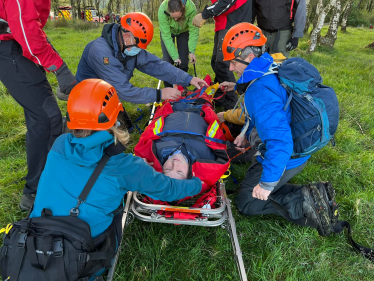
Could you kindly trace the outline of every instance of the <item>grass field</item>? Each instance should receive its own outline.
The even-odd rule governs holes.
[[[341,110],[340,122],[336,137],[336,147],[327,147],[313,156],[304,170],[292,180],[293,183],[304,184],[321,181],[331,181],[335,186],[340,207],[341,218],[351,222],[356,240],[369,247],[374,247],[374,68],[374,50],[363,48],[374,40],[374,30],[348,27],[348,34],[339,33],[334,50],[320,48],[312,55],[305,55],[308,37],[301,40],[299,48],[292,52],[293,56],[300,55],[316,66],[322,74],[325,84],[334,88],[337,93]],[[270,215],[249,217],[239,215],[234,206],[233,211],[235,216],[238,235],[249,280],[374,280],[374,264],[354,252],[343,235],[333,235],[327,238],[320,237],[315,230],[294,225],[279,217]],[[135,220],[127,229],[123,239],[124,245],[116,275],[119,280],[239,280],[228,235],[225,229],[153,224],[140,222]],[[22,108],[11,98],[4,86],[0,85],[0,227],[20,219],[25,215],[17,208],[24,184],[22,177],[26,176],[25,127]],[[100,35],[101,29],[80,30],[48,27],[45,31],[74,74],[85,45]],[[213,73],[209,63],[213,44],[213,25],[205,25],[201,30],[197,54],[197,72],[200,77]],[[136,86],[157,87],[157,80],[137,71],[131,81]],[[159,31],[156,27],[155,36],[148,50],[161,57]],[[248,165],[233,165],[233,176],[240,181],[243,177]],[[125,104],[133,120],[141,115],[137,105]],[[144,127],[149,111],[146,105],[141,105],[145,116],[139,126]],[[54,75],[47,75],[54,89],[58,86]],[[133,133],[129,153],[140,135]],[[239,188],[230,178],[227,184],[229,190]],[[62,112],[66,113],[66,103],[59,102]]]

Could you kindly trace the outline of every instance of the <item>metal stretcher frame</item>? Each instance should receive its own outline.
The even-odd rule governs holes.
[[[128,224],[132,222],[134,217],[142,221],[160,223],[165,223],[183,225],[192,225],[210,227],[220,226],[224,228],[228,231],[233,249],[235,259],[241,281],[247,281],[247,275],[242,258],[242,254],[237,236],[235,221],[232,214],[231,203],[227,196],[224,182],[221,180],[217,185],[218,193],[217,191],[218,203],[217,208],[212,209],[172,206],[152,204],[148,204],[139,200],[139,196],[138,192],[128,192],[122,222],[123,228],[123,232]],[[159,211],[170,211],[197,214],[202,214],[202,217],[196,218],[195,220],[187,219],[165,218],[166,217],[156,212]],[[114,263],[109,272],[107,279],[107,281],[112,281],[120,252],[121,246],[120,245],[115,258]],[[149,123],[152,121],[156,107],[154,103]],[[161,81],[159,81],[158,87],[159,89]]]

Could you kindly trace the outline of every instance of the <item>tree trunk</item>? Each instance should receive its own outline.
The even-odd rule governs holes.
[[[74,0],[70,0],[71,6],[72,8],[71,12],[72,18],[74,21],[76,18],[76,1]]]
[[[312,23],[313,25],[312,31],[310,32],[310,36],[311,36],[314,29],[316,29],[318,22],[319,16],[324,6],[323,5],[323,0],[318,0],[318,2],[316,6],[315,13],[315,15],[314,15]]]
[[[334,4],[332,4],[333,13],[330,22],[329,28],[327,33],[324,37],[320,38],[320,44],[326,47],[333,48],[334,45],[337,38],[337,34],[339,26],[339,22],[341,11],[341,2],[340,0],[336,0]]]
[[[113,0],[109,0],[107,6],[108,13],[110,16],[111,17],[110,20],[112,20],[112,15],[111,15],[113,11]]]
[[[308,32],[310,25],[315,18],[316,16],[317,18],[316,12],[317,6],[317,2],[312,0],[311,2],[310,0],[308,6],[307,4],[306,22],[304,29],[304,34],[306,35]]]
[[[347,21],[352,9],[354,0],[348,0],[346,4],[345,10],[342,19],[341,26],[341,30],[342,32],[346,32]]]
[[[320,0],[319,5],[321,4],[321,8],[317,21],[316,25],[313,29],[311,33],[310,44],[308,48],[307,53],[310,54],[314,52],[316,47],[319,42],[318,42],[321,35],[320,34],[322,28],[327,14],[333,5],[334,7],[335,5],[337,0],[330,0],[326,7],[323,8],[323,0]]]

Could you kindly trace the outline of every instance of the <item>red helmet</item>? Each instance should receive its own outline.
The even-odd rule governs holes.
[[[143,13],[137,12],[127,14],[121,18],[121,26],[125,29],[129,31],[134,35],[136,42],[137,46],[142,49],[146,49],[149,43],[153,40],[154,28],[152,23],[148,16]]]
[[[69,129],[101,130],[106,130],[110,128],[115,124],[119,112],[124,110],[123,106],[119,99],[115,89],[108,83],[99,79],[87,79],[76,85],[72,90],[69,96],[67,104],[67,125]]]
[[[262,46],[266,43],[267,39],[262,33],[261,29],[252,24],[248,23],[239,23],[229,29],[225,36],[223,40],[222,47],[223,56],[225,61],[232,60],[239,56],[241,52],[245,47],[250,46],[258,46],[258,47]]]

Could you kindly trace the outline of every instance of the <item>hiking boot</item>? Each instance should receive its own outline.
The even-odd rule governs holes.
[[[339,216],[338,207],[339,207],[335,200],[335,191],[333,187],[332,183],[328,182],[325,183],[319,183],[318,182],[317,187],[322,197],[326,203],[328,207],[329,214],[331,221],[331,225],[335,225],[339,220]]]
[[[320,236],[327,236],[331,234],[331,230],[330,219],[328,212],[328,208],[315,185],[310,185],[308,186],[304,186],[301,191],[304,198],[303,205],[303,210],[304,216],[312,221],[316,224],[316,228]]]
[[[36,195],[37,194],[23,194],[23,195],[19,204],[20,209],[24,211],[29,211],[32,207],[34,203]]]

